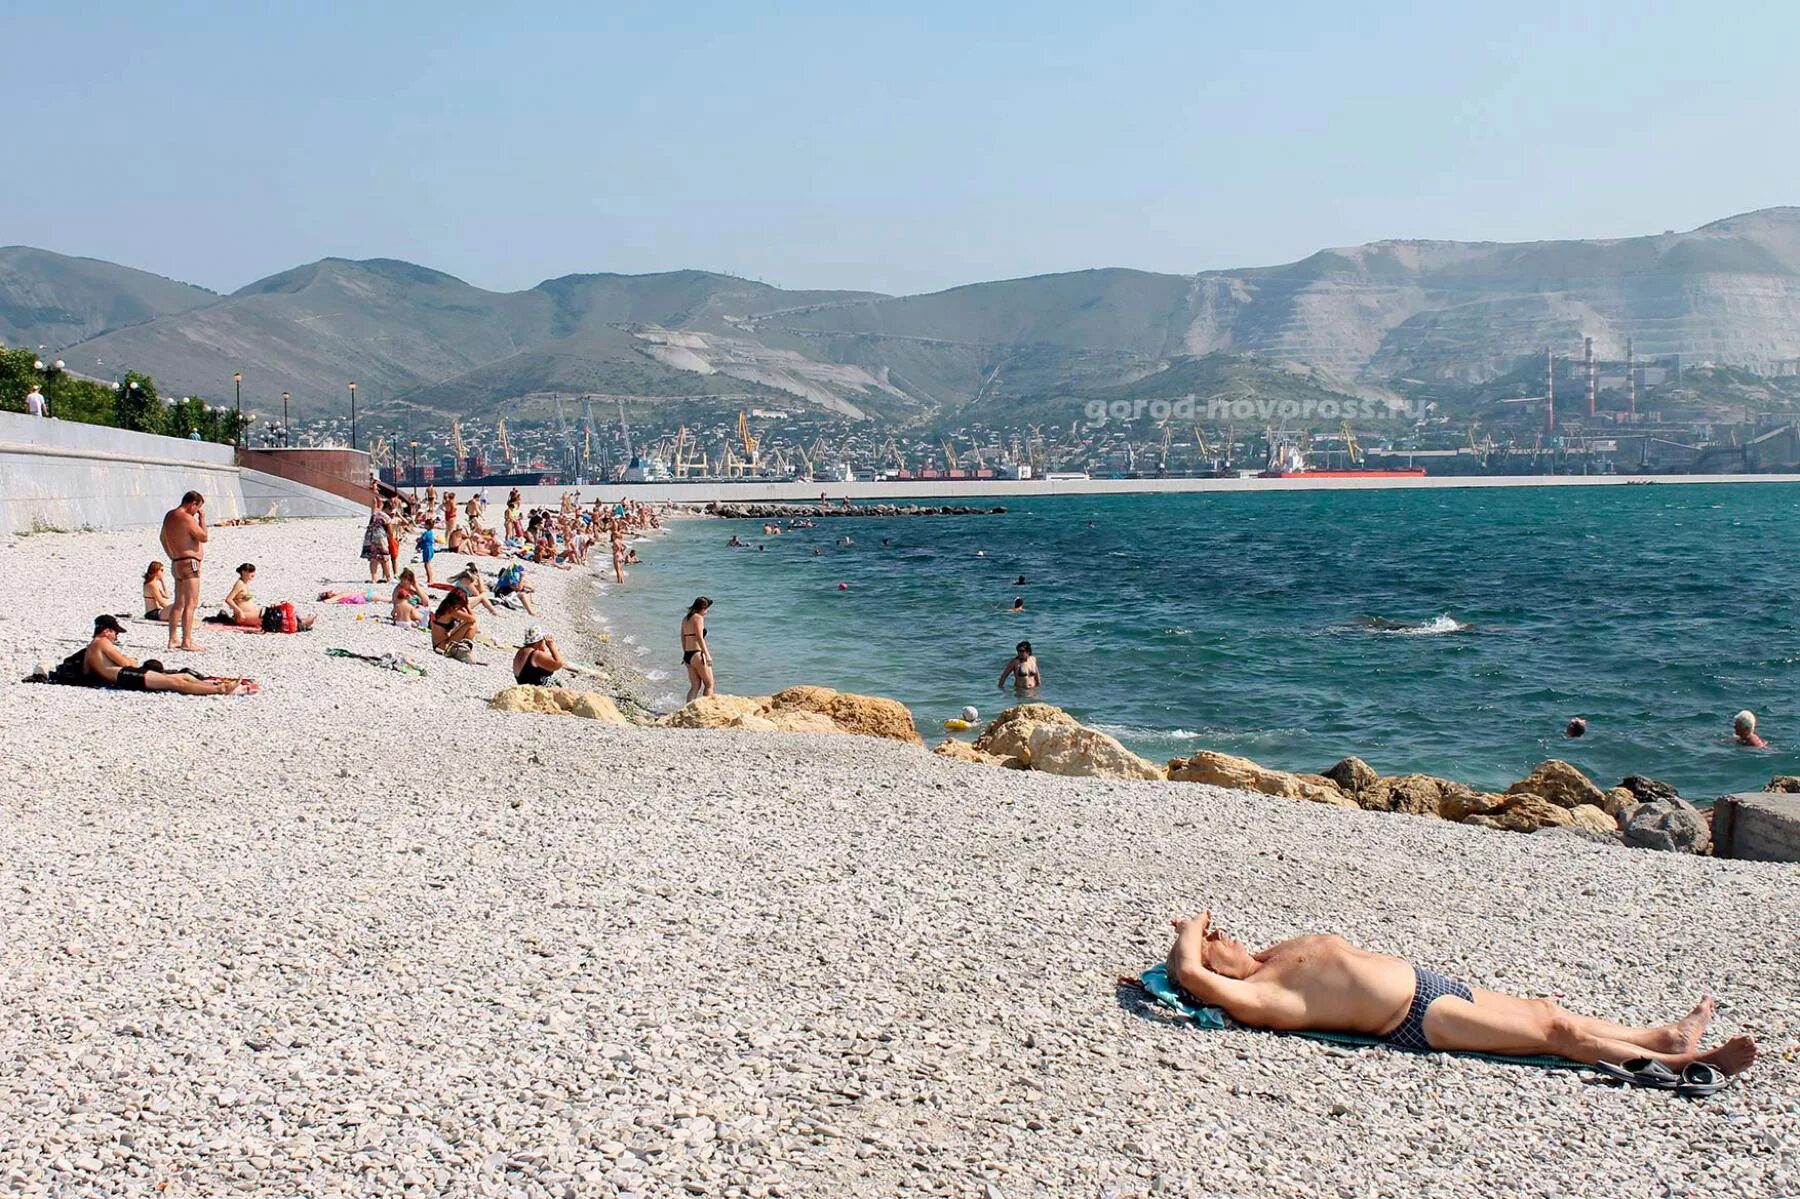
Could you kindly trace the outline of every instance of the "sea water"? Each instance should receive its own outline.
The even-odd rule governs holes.
[[[995,684],[1017,640],[1031,640],[1045,680],[1037,694],[1155,761],[1203,748],[1241,754],[1278,768],[1316,771],[1351,753],[1386,773],[1424,772],[1500,789],[1546,756],[1566,757],[1609,786],[1628,773],[1662,777],[1698,800],[1763,785],[1773,773],[1800,772],[1800,575],[1800,486],[1740,484],[1198,494],[1013,500],[1004,514],[961,517],[832,517],[770,538],[756,521],[688,520],[638,547],[646,560],[601,600],[605,618],[640,654],[651,701],[673,708],[685,691],[676,629],[689,601],[703,593],[716,601],[708,620],[720,692],[757,695],[802,682],[896,698],[909,705],[928,741],[967,704],[989,715],[1018,698]],[[1756,711],[1771,750],[1749,751],[1731,743],[1731,718],[1741,707]],[[1577,714],[1590,721],[1586,738],[1566,740],[1562,728]]]

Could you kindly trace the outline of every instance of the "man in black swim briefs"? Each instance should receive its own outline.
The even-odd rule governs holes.
[[[1362,950],[1335,936],[1303,936],[1255,952],[1210,927],[1210,912],[1191,919],[1173,921],[1178,933],[1166,963],[1170,979],[1196,1002],[1221,1008],[1240,1024],[1278,1031],[1344,1032],[1379,1037],[1400,1048],[1515,1056],[1554,1055],[1587,1064],[1648,1058],[1678,1071],[1693,1062],[1706,1062],[1729,1076],[1747,1069],[1757,1057],[1757,1044],[1745,1035],[1706,1051],[1700,1043],[1713,1013],[1714,1001],[1707,996],[1683,1019],[1659,1027],[1631,1027],[1571,1013],[1550,1000],[1520,998],[1471,987],[1403,959]]]

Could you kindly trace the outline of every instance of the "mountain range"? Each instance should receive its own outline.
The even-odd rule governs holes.
[[[148,371],[167,389],[223,397],[240,370],[249,395],[288,392],[315,407],[341,408],[355,379],[359,401],[403,413],[543,417],[558,396],[736,408],[752,404],[901,422],[931,422],[970,411],[1029,419],[1090,395],[1191,394],[1229,374],[1235,387],[1254,389],[1260,372],[1291,383],[1297,365],[1319,388],[1377,393],[1400,380],[1483,382],[1550,348],[1576,356],[1589,335],[1603,359],[1673,355],[1765,371],[1800,358],[1800,206],[1734,216],[1691,231],[1622,239],[1513,243],[1395,240],[1321,251],[1290,265],[1181,274],[1099,269],[968,285],[921,296],[790,290],[705,271],[567,275],[519,292],[491,292],[432,269],[392,260],[326,259],[260,280],[224,296],[120,266],[21,247],[0,249],[0,334],[11,344],[46,345],[76,370],[108,378],[127,368]]]

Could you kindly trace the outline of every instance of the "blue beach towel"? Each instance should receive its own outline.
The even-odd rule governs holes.
[[[1196,1027],[1212,1031],[1250,1028],[1231,1019],[1224,1010],[1216,1006],[1196,1004],[1179,990],[1168,977],[1165,965],[1159,962],[1142,973],[1139,980],[1142,987],[1155,1000],[1185,1017]],[[1476,1052],[1434,1051],[1451,1053],[1455,1056],[1507,1064],[1550,1069],[1587,1069],[1583,1064],[1555,1056],[1503,1056]],[[1294,1036],[1326,1043],[1354,1047],[1383,1047],[1400,1052],[1415,1052],[1374,1037],[1355,1034],[1318,1031],[1276,1032],[1275,1035]]]

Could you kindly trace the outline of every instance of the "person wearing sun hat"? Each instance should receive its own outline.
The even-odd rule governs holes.
[[[539,624],[534,624],[527,627],[521,647],[517,651],[513,660],[513,671],[516,681],[521,685],[552,686],[559,685],[554,677],[556,671],[565,667],[567,663],[553,641]]]

